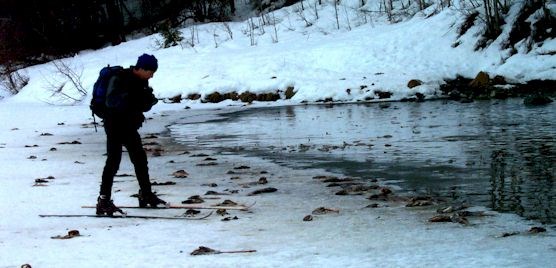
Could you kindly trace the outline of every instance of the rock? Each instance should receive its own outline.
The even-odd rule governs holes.
[[[198,153],[200,154],[195,154],[189,156],[191,157],[208,157],[209,155],[202,153]]]
[[[384,195],[388,195],[392,193],[392,190],[388,188],[384,187],[382,188],[380,188],[380,194]]]
[[[214,191],[208,191],[204,194],[207,195],[230,195],[227,193],[222,193]]]
[[[265,193],[269,193],[276,192],[277,190],[277,189],[272,187],[268,187],[268,188],[259,189],[252,192],[248,194],[249,196]]]
[[[201,246],[199,248],[190,253],[190,254],[195,256],[196,255],[203,255],[218,254],[218,251],[215,250],[207,247]]]
[[[175,172],[172,175],[176,178],[187,178],[189,174],[184,170],[179,170]]]
[[[244,92],[239,95],[239,99],[243,102],[250,103],[257,99],[257,95],[253,93],[246,91],[248,92]]]
[[[448,215],[438,215],[431,217],[429,220],[429,222],[452,222],[451,217]]]
[[[462,210],[470,207],[469,206],[469,205],[465,203],[458,203],[447,207],[441,208],[436,211],[439,213],[451,213]]]
[[[421,85],[424,83],[420,80],[416,79],[413,79],[409,81],[407,85],[408,88],[413,88]]]
[[[379,187],[378,185],[367,185],[369,186],[357,184],[353,184],[351,185],[339,185],[345,187],[345,188],[335,194],[338,195],[360,195],[371,190],[375,190],[380,188]]]
[[[226,200],[219,204],[216,205],[219,206],[236,206],[239,204],[231,200],[226,199]]]
[[[351,193],[349,192],[348,191],[344,189],[345,190],[341,190],[335,193],[335,195],[348,195]]]
[[[217,215],[223,216],[228,215],[229,215],[229,214],[226,209],[217,209],[216,211]]]
[[[230,99],[234,101],[238,100],[239,98],[239,94],[236,92],[231,92],[229,93],[225,93],[223,96],[224,99]]]
[[[64,144],[75,145],[82,144],[82,143],[76,140],[75,140],[71,142],[61,142],[57,144],[66,145]]]
[[[414,196],[416,197],[411,197],[407,202],[406,207],[412,207],[425,206],[429,206],[435,204],[435,201],[433,197],[427,196]]]
[[[503,85],[507,84],[506,79],[506,78],[500,75],[496,75],[492,80],[494,84],[499,85]]]
[[[183,215],[187,217],[192,217],[200,213],[200,211],[198,210],[192,209],[188,209]]]
[[[461,214],[457,213],[451,216],[451,218],[452,222],[467,225],[469,224],[469,221],[464,217],[459,215]]]
[[[311,215],[306,215],[303,219],[303,221],[312,221],[313,220],[313,216]]]
[[[151,183],[151,185],[156,186],[174,185],[176,184],[176,183],[172,181],[160,182],[155,181]]]
[[[507,237],[517,235],[521,233],[516,231],[514,232],[507,232],[503,233],[498,237]]]
[[[416,94],[415,92],[416,101],[419,102],[423,102],[425,99],[425,95],[421,93],[417,92]]]
[[[434,216],[429,219],[429,222],[451,222],[463,224],[468,226],[469,222],[465,217],[463,217],[456,213],[455,213],[451,215],[444,215],[446,214],[438,215]]]
[[[226,217],[221,220],[223,221],[227,221],[236,220],[240,219],[236,216],[232,217]]]
[[[277,93],[263,93],[258,95],[257,98],[258,101],[275,101],[280,99],[280,95]]]
[[[327,183],[338,183],[347,182],[351,182],[354,180],[350,178],[345,178],[341,179],[336,177],[329,177],[331,178],[323,179],[322,182]]]
[[[366,199],[373,200],[387,201],[388,200],[388,196],[383,194],[373,194],[371,195]]]
[[[315,208],[312,212],[312,215],[321,215],[333,213],[339,213],[339,209],[333,208],[320,207],[316,209]]]
[[[235,170],[247,169],[251,169],[250,168],[249,166],[241,165],[243,166],[234,167]]]
[[[291,99],[296,93],[293,86],[290,86],[286,89],[285,94],[286,99]]]
[[[70,230],[69,232],[68,230],[68,235],[73,237],[74,236],[79,236],[80,234],[81,233],[77,230]]]
[[[550,103],[554,101],[547,96],[540,94],[536,94],[534,95],[530,95],[526,97],[525,98],[523,102],[524,102],[524,104],[528,106],[532,106],[545,105]]]
[[[204,203],[204,201],[200,196],[196,195],[189,197],[188,199],[181,202],[183,204],[195,204]]]
[[[375,93],[379,98],[380,99],[386,99],[391,97],[392,95],[392,93],[387,91],[384,91],[376,90]]]
[[[218,92],[214,92],[206,96],[204,101],[206,102],[213,103],[218,103],[224,100],[223,96]]]
[[[181,94],[177,94],[179,95],[175,95],[175,96],[168,99],[168,102],[171,103],[180,103],[182,98]]]
[[[189,94],[187,97],[187,99],[192,100],[197,100],[201,98],[201,95],[197,93],[191,93],[193,94]]]
[[[313,179],[318,180],[337,180],[338,178],[339,177],[331,176],[320,175],[318,176],[314,176]]]
[[[76,237],[81,236],[79,231],[77,230],[70,230],[67,235],[61,236],[60,235],[51,237],[51,239],[70,239]]]
[[[465,211],[460,211],[456,213],[458,216],[463,217],[476,217],[489,216],[489,214],[488,214],[483,211],[471,211],[463,210]]]
[[[433,201],[431,200],[410,200],[406,205],[406,207],[413,207],[428,206],[433,205]]]
[[[477,89],[478,88],[484,88],[488,86],[490,81],[490,79],[489,75],[485,72],[480,71],[477,75],[469,84],[469,87]]]
[[[529,231],[527,232],[532,233],[537,233],[546,232],[546,229],[542,227],[531,227]]]

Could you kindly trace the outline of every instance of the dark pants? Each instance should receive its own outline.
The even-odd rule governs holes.
[[[122,124],[105,119],[104,126],[107,138],[107,157],[102,176],[102,182],[100,188],[100,195],[104,195],[108,198],[110,198],[114,179],[114,177],[118,171],[122,155],[122,146],[125,146],[128,152],[130,159],[134,166],[136,176],[142,193],[147,194],[151,193],[151,185],[149,177],[147,157],[142,145],[141,138],[136,128],[135,127],[131,127],[127,124]]]

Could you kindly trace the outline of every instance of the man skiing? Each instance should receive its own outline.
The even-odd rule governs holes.
[[[130,159],[134,166],[135,172],[139,185],[139,207],[155,207],[160,204],[166,204],[166,202],[157,197],[152,191],[148,170],[147,156],[142,146],[141,138],[138,131],[145,119],[143,112],[149,111],[158,101],[153,94],[148,84],[148,80],[152,78],[158,67],[158,60],[152,55],[144,54],[139,56],[136,65],[122,70],[110,78],[107,88],[106,97],[106,114],[104,118],[104,125],[107,141],[107,159],[103,170],[99,196],[97,200],[96,215],[112,215],[116,212],[123,213],[121,209],[115,206],[111,198],[112,185],[120,164],[122,155],[122,146],[126,146]]]

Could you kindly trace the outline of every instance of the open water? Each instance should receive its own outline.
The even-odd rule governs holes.
[[[291,106],[251,109],[232,112],[211,120],[194,122],[185,120],[171,127],[172,135],[187,146],[213,149],[223,153],[237,153],[266,158],[287,166],[298,168],[317,167],[365,180],[377,179],[379,183],[396,186],[398,193],[412,195],[427,195],[489,207],[497,211],[510,212],[544,223],[556,223],[556,130],[556,103],[534,107],[526,107],[520,98],[506,100],[478,101],[466,104],[450,101],[411,102]]]

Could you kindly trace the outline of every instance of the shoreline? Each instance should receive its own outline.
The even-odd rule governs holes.
[[[354,175],[355,177],[345,174],[335,174],[331,175],[313,174],[313,180],[322,182],[322,185],[329,189],[331,197],[336,196],[360,196],[360,198],[370,200],[368,205],[375,208],[382,205],[376,202],[384,202],[384,206],[389,206],[395,203],[399,206],[414,207],[422,207],[421,210],[437,211],[439,215],[446,219],[446,216],[452,216],[453,221],[465,224],[469,222],[465,217],[460,217],[460,215],[469,214],[465,209],[478,205],[481,206],[485,204],[476,204],[465,202],[458,202],[444,198],[439,195],[430,194],[430,195],[404,191],[403,189],[397,189],[398,186],[393,185],[381,178],[375,179],[368,179],[376,176],[369,174],[366,179],[358,175]],[[239,150],[223,150],[229,155],[234,155],[244,157],[261,157],[271,162],[288,168],[301,169],[299,166],[284,164],[280,162],[287,161],[287,157],[279,161],[271,157],[264,157],[265,153],[250,153],[246,151],[242,153],[241,145]],[[244,109],[218,110],[218,117],[227,117],[231,114],[248,109],[267,108],[267,107],[249,107]],[[187,147],[183,142],[177,141],[175,137],[170,137],[170,131],[164,132],[170,140],[170,144],[182,149]],[[280,151],[280,147],[271,147],[269,152]],[[553,223],[543,223],[542,221],[537,224],[546,224],[550,226],[556,227]],[[451,215],[440,213],[440,211],[450,211]],[[212,148],[207,148],[200,146],[201,150],[212,150]],[[454,207],[460,207],[461,212],[454,211]],[[324,147],[333,148],[333,145],[324,145]],[[297,151],[287,145],[288,150]],[[301,144],[309,149],[310,145]],[[344,145],[350,142],[344,141]],[[524,217],[523,220],[529,220]],[[492,101],[496,104],[496,100]],[[282,150],[286,150],[285,146]]]

